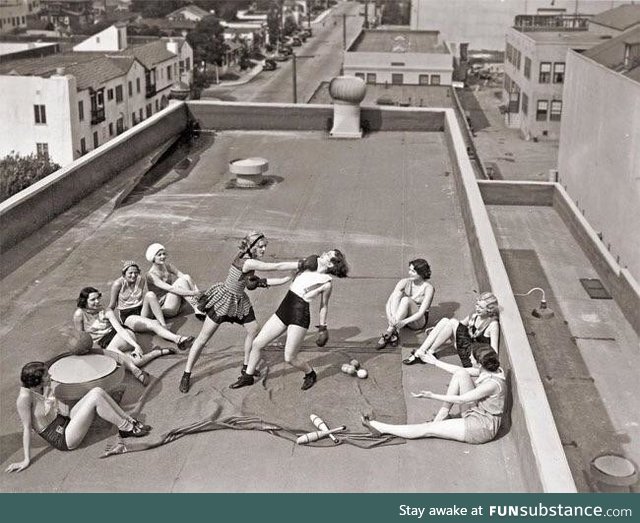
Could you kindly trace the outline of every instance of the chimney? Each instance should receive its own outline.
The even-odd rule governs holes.
[[[174,38],[170,38],[166,43],[166,46],[167,50],[171,52],[177,56],[179,55],[179,47],[178,43]]]
[[[55,75],[58,76],[65,76],[66,72],[66,71],[65,67],[57,67],[56,70]]]

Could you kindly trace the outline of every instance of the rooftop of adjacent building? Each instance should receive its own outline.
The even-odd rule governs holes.
[[[4,55],[11,54],[31,49],[49,47],[54,47],[58,44],[54,42],[27,42],[23,43],[13,42],[0,42],[0,55]]]
[[[211,15],[209,12],[194,4],[189,4],[191,5],[184,6],[166,15],[166,18],[173,17],[181,14],[185,11],[197,16],[204,17]]]
[[[363,30],[347,51],[352,52],[397,53],[446,53],[450,52],[440,38],[439,31],[412,31],[404,29],[378,29],[374,30]]]
[[[598,14],[591,18],[590,23],[594,23],[600,25],[608,27],[621,31],[625,31],[635,25],[640,24],[640,5],[636,4],[628,4],[626,5],[622,5]]]
[[[584,52],[583,55],[608,68],[636,81],[640,82],[640,25],[637,28],[627,31]]]
[[[525,34],[530,39],[539,44],[556,44],[561,45],[565,44],[569,46],[581,46],[579,45],[591,46],[601,42],[608,37],[585,30],[566,30],[555,28],[551,28],[543,30],[531,31],[523,31],[516,27],[514,29]]]

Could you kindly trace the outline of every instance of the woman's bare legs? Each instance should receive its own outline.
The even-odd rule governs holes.
[[[164,326],[159,323],[159,321],[145,317],[134,315],[127,317],[124,325],[135,332],[152,332],[164,339],[177,344],[185,338],[172,332]]]
[[[173,293],[167,293],[164,303],[162,307],[162,311],[165,317],[170,318],[175,316],[178,314],[183,297]],[[177,288],[188,291],[197,291],[198,288],[189,275],[184,275],[176,280],[173,284]],[[184,298],[196,311],[196,307],[195,305],[196,301],[195,297]]]
[[[458,320],[451,318],[442,318],[432,329],[423,343],[415,353],[415,357],[420,357],[428,352],[435,354],[440,347],[450,339],[455,343],[455,333],[459,324]]]
[[[243,365],[248,366],[252,345],[255,339],[260,331],[260,327],[257,321],[252,321],[243,325],[247,333],[244,342],[244,354]]]
[[[78,447],[86,435],[94,419],[96,414],[101,418],[113,424],[121,430],[133,430],[133,419],[121,409],[121,407],[102,389],[97,387],[92,389],[71,409],[70,416],[70,421],[65,432],[66,442],[69,449],[74,449]]]
[[[287,329],[287,336],[286,338],[284,356],[285,362],[302,371],[306,374],[310,373],[313,369],[307,362],[299,358],[298,353],[301,345],[307,332],[306,328],[296,325],[289,325]]]
[[[247,374],[253,375],[261,356],[261,350],[265,347],[272,341],[284,333],[286,329],[286,327],[276,315],[272,315],[262,328],[254,340],[252,346],[249,358],[247,370]]]
[[[189,352],[184,373],[191,373],[193,367],[197,361],[202,351],[207,343],[217,330],[220,325],[207,316],[198,335]]]
[[[460,395],[474,389],[475,385],[469,373],[461,367],[460,369],[453,374],[449,383],[446,395]],[[452,405],[453,404],[444,402],[433,421],[441,421],[448,418]],[[460,411],[461,413],[469,408],[469,404],[460,404]]]
[[[419,424],[397,425],[388,424],[372,420],[368,422],[374,429],[384,434],[388,434],[393,435],[407,439],[413,439],[434,437],[459,441],[465,441],[465,423],[464,419],[445,419],[447,420],[428,422]]]
[[[166,327],[166,321],[164,315],[162,311],[162,307],[158,299],[156,294],[152,291],[148,291],[145,295],[143,299],[143,304],[142,309],[141,316],[145,318],[154,318],[164,327]]]
[[[118,334],[115,335],[105,350],[120,354],[121,355],[130,359],[134,364],[136,368],[141,367],[145,365],[156,358],[170,353],[171,351],[167,352],[162,349],[155,349],[139,357],[134,358],[125,353],[131,350],[132,346]],[[141,379],[137,376],[138,379]]]

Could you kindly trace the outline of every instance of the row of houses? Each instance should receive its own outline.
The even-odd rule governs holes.
[[[42,155],[63,166],[94,149],[166,107],[172,97],[188,92],[193,66],[193,50],[183,38],[165,38],[134,46],[128,45],[126,24],[116,24],[76,45],[73,51],[0,63],[0,90],[3,94],[0,104],[0,121],[11,125],[0,124],[0,157],[12,153]]]

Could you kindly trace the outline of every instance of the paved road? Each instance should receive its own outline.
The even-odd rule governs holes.
[[[340,73],[343,54],[343,14],[347,15],[345,19],[347,44],[360,32],[363,22],[362,17],[356,16],[361,6],[353,1],[337,5],[324,20],[312,25],[314,36],[306,41],[302,46],[294,49],[295,54],[301,57],[296,61],[298,102],[303,103],[309,100],[321,82],[329,80]],[[240,101],[281,103],[293,102],[292,60],[278,63],[278,68],[274,71],[264,71],[249,83],[235,87],[208,88],[202,98],[220,97],[227,100],[234,99]],[[304,56],[311,56],[311,58],[301,58]]]

